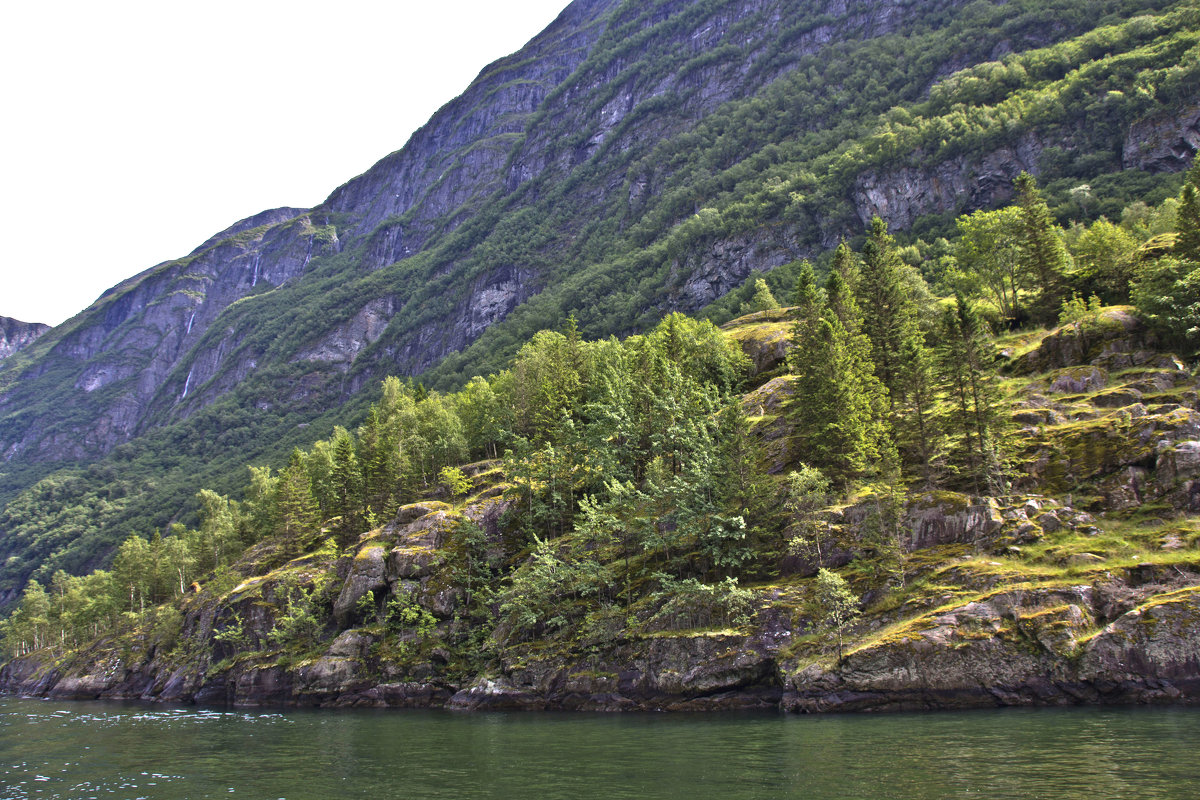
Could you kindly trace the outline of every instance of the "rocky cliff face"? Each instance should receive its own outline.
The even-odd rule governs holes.
[[[0,317],[0,360],[5,359],[31,344],[51,327],[40,323],[28,323],[5,317]]]

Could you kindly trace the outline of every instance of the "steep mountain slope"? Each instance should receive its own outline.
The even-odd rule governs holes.
[[[1155,172],[1178,170],[1195,143],[1198,109],[1194,5],[1164,0],[898,3],[881,0],[716,0],[636,2],[577,0],[523,50],[490,66],[399,150],[310,210],[278,209],[241,221],[181,259],[160,265],[112,289],[89,308],[0,366],[0,502],[62,467],[72,467],[0,515],[10,590],[47,559],[75,568],[94,564],[128,527],[162,526],[186,511],[197,483],[229,487],[232,464],[279,457],[285,448],[351,419],[368,391],[386,374],[423,375],[431,385],[452,386],[471,373],[498,369],[523,339],[573,312],[591,337],[636,330],[672,309],[695,310],[741,284],[747,275],[825,250],[877,212],[904,228],[1006,198],[1011,177],[1024,169],[1121,198],[1123,170]],[[54,512],[95,494],[99,486],[122,488],[68,526]]]

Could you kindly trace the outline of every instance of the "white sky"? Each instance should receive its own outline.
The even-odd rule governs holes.
[[[307,0],[16,0],[0,5],[0,219],[6,234],[0,247],[0,315],[56,325],[86,307],[108,287],[159,262],[184,255],[214,233],[257,211],[280,206],[314,207],[336,188],[403,144],[438,108],[461,92],[486,64],[518,49],[553,20],[569,0],[420,0],[311,2]]]

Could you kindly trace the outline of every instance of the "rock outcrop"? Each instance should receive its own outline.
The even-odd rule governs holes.
[[[39,323],[28,323],[5,317],[0,317],[0,361],[29,346],[48,330],[50,326]]]

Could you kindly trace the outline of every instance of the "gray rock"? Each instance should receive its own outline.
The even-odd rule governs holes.
[[[39,323],[27,323],[6,317],[0,316],[0,362],[36,341],[40,336],[50,329],[50,326]]]
[[[368,593],[386,589],[388,585],[386,574],[385,549],[382,545],[375,544],[366,546],[360,549],[353,560],[349,574],[334,605],[334,614],[340,624],[345,625],[360,599]]]

